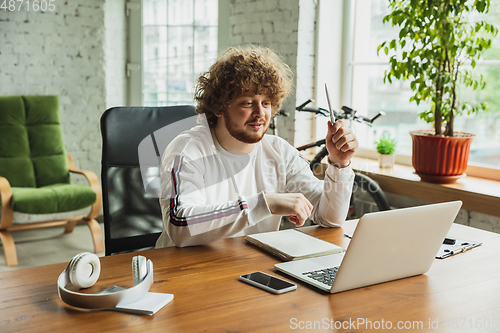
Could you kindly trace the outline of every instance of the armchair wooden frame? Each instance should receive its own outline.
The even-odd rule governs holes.
[[[77,223],[81,222],[86,224],[89,227],[93,242],[95,253],[104,252],[104,243],[102,233],[98,223],[95,219],[100,213],[102,202],[102,189],[97,175],[91,171],[81,170],[76,167],[70,154],[67,155],[69,170],[71,173],[80,174],[85,176],[90,186],[96,193],[96,201],[91,207],[90,213],[85,216],[76,216],[68,219],[60,220],[53,220],[22,224],[13,224],[13,212],[11,203],[12,197],[11,187],[9,182],[5,177],[0,177],[0,190],[2,210],[0,225],[0,239],[4,248],[5,260],[7,266],[16,266],[18,263],[16,250],[14,240],[11,233],[14,232],[62,226],[65,226],[64,234],[72,232]]]

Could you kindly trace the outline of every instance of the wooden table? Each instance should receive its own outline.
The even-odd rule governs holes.
[[[500,235],[460,225],[454,225],[449,235],[482,242],[482,246],[444,260],[436,260],[428,273],[414,277],[331,295],[297,281],[298,289],[281,295],[271,294],[238,281],[238,275],[260,270],[291,280],[272,268],[278,260],[246,243],[243,238],[224,239],[205,246],[151,250],[141,253],[154,262],[154,283],[149,291],[175,294],[175,299],[153,316],[143,316],[107,311],[93,311],[79,310],[66,305],[57,296],[56,278],[66,267],[65,263],[4,272],[0,273],[0,332],[240,332],[343,331],[358,332],[371,330],[383,332],[384,328],[410,327],[419,332],[500,332]],[[131,261],[133,253],[101,258],[102,268],[100,281],[90,291],[97,292],[111,284],[132,286]],[[348,221],[343,228],[329,229],[314,227],[304,228],[308,233],[345,247],[349,241],[342,233],[354,230],[356,221]]]

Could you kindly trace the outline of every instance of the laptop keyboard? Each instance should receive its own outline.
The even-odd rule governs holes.
[[[324,284],[330,286],[332,285],[337,273],[339,266],[328,268],[309,272],[306,272],[302,273],[302,274],[307,276]]]

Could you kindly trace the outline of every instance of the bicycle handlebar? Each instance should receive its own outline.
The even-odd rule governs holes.
[[[357,110],[355,110],[347,106],[342,106],[342,113],[332,110],[334,114],[336,119],[341,119],[354,120],[358,122],[363,123],[371,127],[373,123],[376,119],[386,114],[384,112],[380,112],[372,118],[368,118],[363,116],[356,115]],[[329,111],[325,109],[320,107],[316,108],[312,107],[306,107],[307,103],[308,104],[314,101],[309,98],[307,101],[296,107],[296,111],[314,112],[317,116],[319,114],[328,117],[329,115]]]
[[[277,114],[278,115],[285,116],[287,117],[288,115],[289,114],[282,109],[280,109]]]
[[[322,139],[310,144],[308,144],[301,146],[297,147],[297,150],[301,151],[304,150],[314,147],[319,147],[326,144],[326,139]]]
[[[320,108],[304,107],[297,111],[301,111],[312,112],[318,114],[320,114],[324,116],[329,116],[329,111],[325,109]]]

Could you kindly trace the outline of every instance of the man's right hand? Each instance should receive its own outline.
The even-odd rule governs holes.
[[[297,226],[302,226],[306,220],[311,214],[313,206],[304,196],[302,193],[266,193],[265,196],[269,209],[273,215],[288,216],[290,215],[289,220]]]

